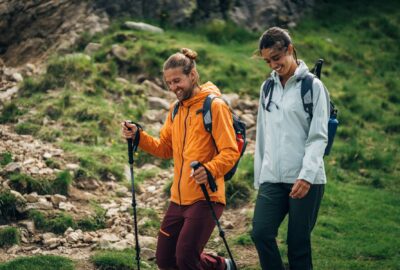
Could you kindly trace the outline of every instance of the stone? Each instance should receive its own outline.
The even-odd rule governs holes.
[[[147,99],[149,106],[150,109],[157,110],[163,109],[164,110],[169,110],[170,106],[170,103],[166,100],[162,98],[156,97],[148,97]]]
[[[35,234],[35,226],[33,221],[27,220],[22,220],[24,221],[19,221],[18,224],[23,227],[27,229],[29,233],[34,234]]]
[[[8,164],[3,168],[3,171],[7,173],[20,172],[21,168],[21,163],[19,162],[12,162]]]
[[[87,54],[91,56],[101,48],[101,44],[97,43],[89,42],[91,43],[87,44],[84,50],[85,54]]]
[[[124,47],[120,45],[116,44],[115,44],[113,45],[112,46],[111,52],[118,60],[122,61],[126,61],[128,58],[128,50]]]
[[[75,206],[69,202],[60,202],[58,208],[59,206],[59,209],[67,211],[75,210]]]
[[[66,202],[67,200],[66,196],[60,194],[56,194],[51,196],[51,200],[54,205],[58,206],[60,202]]]
[[[24,198],[25,198],[27,202],[32,203],[34,203],[38,201],[39,197],[37,193],[35,192],[28,194],[24,194]]]
[[[136,30],[151,32],[156,33],[163,33],[164,31],[164,30],[158,27],[148,24],[142,22],[138,22],[128,21],[124,23],[125,27]]]

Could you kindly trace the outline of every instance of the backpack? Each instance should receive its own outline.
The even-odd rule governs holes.
[[[301,96],[304,110],[309,114],[311,122],[313,115],[313,89],[312,87],[314,78],[316,77],[320,80],[323,61],[324,63],[323,59],[319,59],[315,64],[315,66],[311,69],[310,73],[305,76],[302,80],[301,87]],[[334,103],[330,100],[329,93],[324,86],[329,101],[330,113],[328,123],[328,141],[327,145],[325,149],[324,156],[329,155],[335,136],[338,124],[339,123],[337,119],[338,110],[336,109]],[[263,89],[263,106],[265,110],[269,111],[269,106],[271,102],[272,98],[274,82],[272,76],[265,81]],[[270,95],[268,103],[264,104],[264,100],[268,97],[268,93]]]
[[[233,112],[231,108],[230,108],[233,120],[233,126],[235,133],[236,140],[240,154],[240,156],[238,160],[235,164],[224,176],[224,181],[229,181],[234,175],[237,169],[240,160],[245,150],[247,145],[246,128],[246,124]],[[206,98],[203,104],[202,112],[203,116],[203,123],[205,128],[207,132],[209,132],[213,140],[215,146],[217,150],[217,153],[219,153],[218,148],[212,135],[212,117],[211,106],[214,99],[219,97],[215,95],[211,94],[206,97]],[[179,102],[177,102],[174,107],[171,117],[173,121],[178,111],[179,107]]]

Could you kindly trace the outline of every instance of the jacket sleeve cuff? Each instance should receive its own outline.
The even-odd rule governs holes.
[[[311,184],[313,184],[315,179],[316,173],[316,172],[310,170],[302,169],[297,179],[302,179],[310,183]]]

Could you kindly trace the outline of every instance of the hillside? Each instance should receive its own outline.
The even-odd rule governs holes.
[[[126,143],[120,138],[119,121],[126,119],[138,120],[147,131],[157,135],[167,113],[168,106],[175,99],[165,89],[162,80],[162,64],[168,56],[183,47],[192,48],[199,53],[198,67],[202,82],[213,81],[231,100],[234,108],[249,124],[250,146],[240,164],[239,171],[227,187],[228,209],[221,219],[240,269],[259,269],[256,252],[249,235],[254,202],[252,142],[259,87],[270,71],[263,61],[253,55],[260,33],[250,33],[231,24],[217,20],[194,29],[167,28],[164,33],[152,33],[129,29],[123,20],[116,19],[105,33],[93,35],[84,34],[77,46],[50,58],[45,73],[25,78],[19,85],[18,97],[2,105],[0,116],[0,208],[0,265],[0,269],[14,269],[25,262],[5,262],[17,257],[41,254],[69,257],[77,263],[66,262],[64,269],[90,269],[113,266],[117,269],[130,269],[133,251],[99,251],[100,248],[122,249],[133,246],[130,204],[130,185],[126,171],[127,158]],[[291,31],[299,55],[310,67],[319,57],[325,60],[322,77],[339,111],[340,126],[331,155],[325,158],[328,182],[313,239],[314,269],[400,269],[400,166],[399,146],[400,142],[400,70],[396,60],[400,58],[400,1],[348,1],[320,1],[315,10]],[[140,232],[145,250],[143,269],[154,269],[154,242],[167,199],[172,173],[172,162],[156,159],[140,151],[135,163],[139,205]],[[224,246],[215,231],[207,249],[224,254]],[[285,250],[286,228],[280,230],[278,244]],[[49,256],[48,260],[54,265],[58,258]],[[40,258],[32,258],[38,265]]]

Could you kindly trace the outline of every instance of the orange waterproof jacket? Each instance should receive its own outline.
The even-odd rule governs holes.
[[[155,156],[167,159],[172,157],[174,161],[174,177],[171,189],[171,201],[181,205],[191,205],[197,201],[205,199],[200,187],[190,175],[191,171],[190,163],[193,161],[199,161],[208,169],[215,179],[218,188],[216,192],[211,192],[207,183],[207,189],[210,195],[211,201],[218,202],[226,205],[225,192],[224,175],[232,168],[239,158],[240,154],[237,145],[233,125],[232,115],[229,108],[222,99],[215,99],[212,103],[212,134],[218,149],[218,153],[210,133],[206,131],[203,122],[203,118],[202,109],[205,98],[210,94],[221,95],[219,90],[212,82],[208,82],[200,86],[201,90],[193,97],[180,103],[179,109],[173,121],[172,120],[172,113],[174,105],[171,106],[168,116],[164,125],[160,131],[160,138],[158,139],[151,136],[145,132],[141,130],[140,137],[139,147],[145,151]]]

